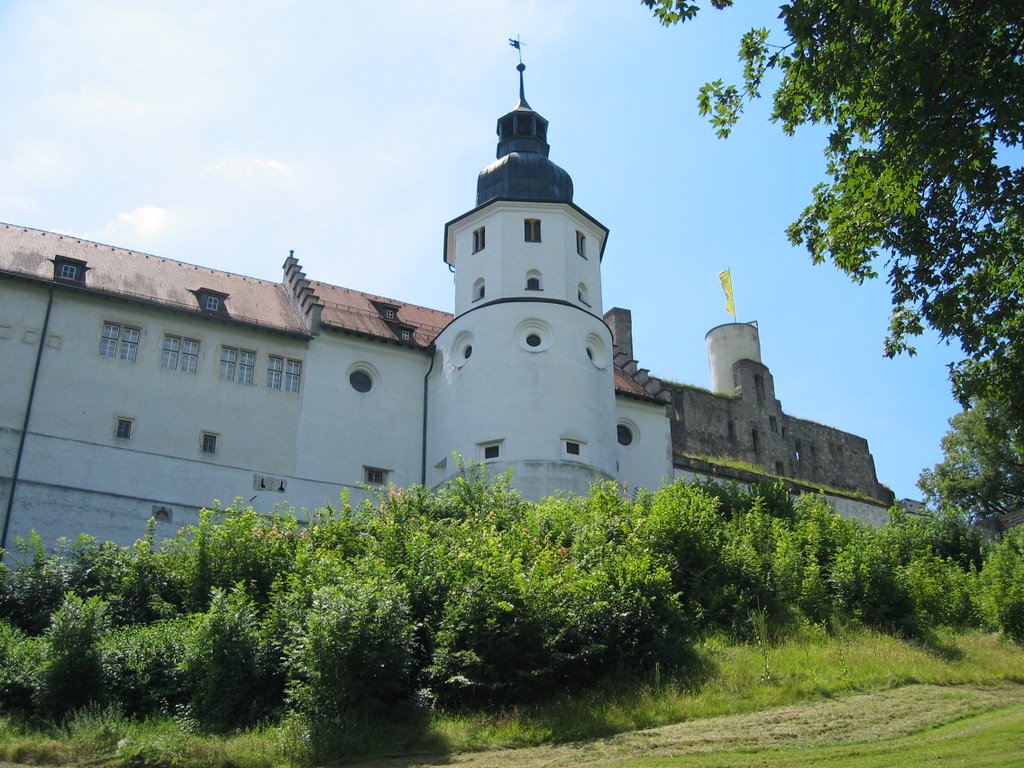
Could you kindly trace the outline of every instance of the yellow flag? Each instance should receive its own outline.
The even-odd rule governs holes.
[[[736,320],[736,315],[731,277],[731,273],[728,269],[719,273],[719,277],[726,297],[726,303],[725,308]]]

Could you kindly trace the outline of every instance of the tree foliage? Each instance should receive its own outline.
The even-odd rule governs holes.
[[[774,70],[780,78],[774,93],[772,117],[789,135],[804,124],[821,124],[831,129],[824,151],[830,181],[815,186],[812,201],[787,231],[792,243],[805,245],[815,263],[830,261],[858,282],[886,271],[893,307],[885,349],[888,355],[914,351],[911,342],[928,326],[961,345],[965,357],[950,367],[954,393],[964,405],[972,396],[1005,402],[1018,422],[1024,421],[1024,242],[1024,176],[1021,147],[1024,136],[1024,28],[1020,0],[858,0],[790,0],[782,3],[779,15],[787,38],[775,45],[767,28],[751,29],[740,40],[741,86],[710,82],[699,91],[699,107],[723,138],[729,134],[749,100],[760,97],[765,76]],[[699,6],[686,0],[642,0],[666,26],[693,18]],[[711,0],[716,9],[732,5],[732,0]]]
[[[918,484],[932,506],[954,510],[981,518],[1013,512],[1024,508],[1024,435],[1019,422],[1010,416],[1006,406],[997,402],[980,401],[950,420],[951,429],[942,440],[944,459],[932,469],[923,471]]]

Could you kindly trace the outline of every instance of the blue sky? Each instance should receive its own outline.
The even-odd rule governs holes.
[[[604,304],[633,310],[635,357],[654,374],[699,386],[710,385],[703,337],[709,329],[728,320],[717,273],[731,268],[739,320],[760,323],[763,354],[785,412],[860,434],[869,440],[879,476],[900,497],[917,497],[917,475],[941,459],[940,439],[958,408],[950,395],[946,369],[959,350],[926,335],[915,358],[884,359],[881,349],[891,307],[884,279],[856,285],[829,265],[816,266],[783,235],[823,175],[822,130],[808,129],[791,138],[768,121],[768,99],[753,104],[731,138],[721,141],[696,111],[696,90],[708,79],[737,77],[736,46],[744,29],[775,23],[772,3],[749,3],[667,30],[636,0],[398,0],[388,3],[258,0],[240,2],[11,0],[0,2],[0,212],[3,221],[54,231],[276,281],[290,248],[312,278],[451,312],[453,280],[442,260],[443,224],[474,206],[476,173],[494,158],[496,119],[517,100],[516,56],[507,38],[522,37],[528,102],[550,121],[551,158],[574,177],[576,203],[612,230],[603,264]]]

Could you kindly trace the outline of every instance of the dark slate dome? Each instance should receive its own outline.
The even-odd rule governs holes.
[[[498,120],[497,133],[499,137],[496,160],[479,173],[476,202],[478,206],[497,198],[560,202],[572,202],[573,186],[571,178],[567,172],[548,159],[549,146],[546,140],[548,121],[533,110],[525,100],[523,80],[524,65],[519,64],[517,68],[520,74],[520,97],[513,110]]]

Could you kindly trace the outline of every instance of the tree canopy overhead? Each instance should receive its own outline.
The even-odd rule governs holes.
[[[913,353],[913,338],[929,327],[961,345],[964,358],[950,367],[954,393],[964,405],[972,396],[1005,403],[1016,422],[1024,422],[1024,156],[1024,12],[1018,0],[786,0],[778,13],[788,39],[773,41],[767,28],[749,30],[740,40],[739,57],[744,70],[739,86],[715,81],[702,87],[697,103],[722,138],[728,136],[748,101],[760,96],[765,74],[775,69],[781,78],[774,92],[771,118],[790,134],[804,124],[822,124],[831,129],[824,151],[829,180],[814,187],[811,202],[786,231],[792,243],[804,245],[815,262],[830,261],[858,282],[886,273],[893,305],[885,354]],[[642,0],[665,26],[685,22],[699,13],[699,4],[685,0]],[[714,9],[732,6],[732,0],[709,0]]]
[[[932,469],[923,471],[918,484],[928,501],[938,508],[958,511],[980,518],[991,517],[1024,509],[1024,429],[1006,414],[1006,408],[1000,404],[981,401],[949,420],[951,430],[942,439],[944,459]]]

